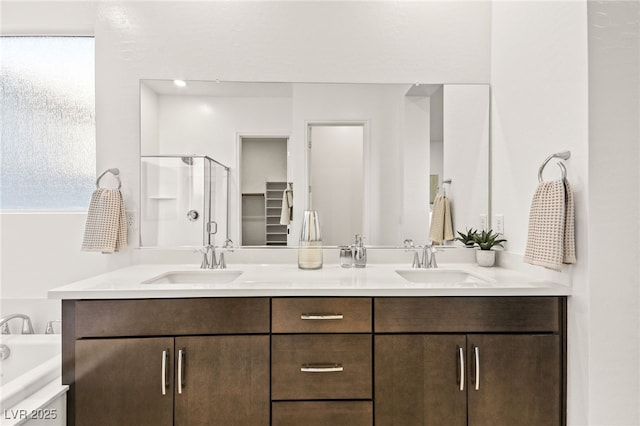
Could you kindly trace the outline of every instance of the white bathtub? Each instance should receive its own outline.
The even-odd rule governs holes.
[[[61,385],[61,342],[60,335],[0,335],[0,344],[9,348],[10,354],[8,358],[0,361],[0,425],[4,426],[27,425],[42,425],[53,426],[66,424],[66,392],[69,387]]]

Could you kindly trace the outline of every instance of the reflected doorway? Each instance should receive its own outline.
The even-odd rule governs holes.
[[[364,123],[323,123],[321,124],[308,124],[309,176],[309,207],[318,212],[324,246],[351,244],[355,234],[364,234],[364,228],[365,175],[364,168]]]
[[[288,187],[287,177],[288,137],[240,136],[240,181],[241,203],[241,238],[240,245],[245,246],[262,246],[266,245],[287,246],[288,226],[281,223],[283,193]]]

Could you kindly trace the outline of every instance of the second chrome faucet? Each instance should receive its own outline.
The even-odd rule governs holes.
[[[219,257],[216,257],[216,248],[214,245],[210,244],[207,245],[202,249],[200,251],[202,255],[202,261],[200,267],[202,269],[226,269],[226,263],[224,255],[226,251],[233,251],[233,243],[231,239],[227,239],[222,247],[220,252]]]
[[[415,246],[413,240],[409,239],[404,239],[403,245],[406,251],[412,250],[414,254],[413,255],[412,268],[426,268],[426,269],[438,267],[436,257],[437,249],[431,244],[427,244],[422,247],[422,258],[420,257],[419,250],[420,246]]]

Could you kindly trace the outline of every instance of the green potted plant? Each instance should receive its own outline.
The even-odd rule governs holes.
[[[477,230],[476,230],[472,228],[467,228],[466,230],[466,234],[459,231],[456,233],[460,236],[455,238],[455,240],[462,242],[465,246],[469,248],[474,247],[475,243],[474,237],[477,233]]]
[[[494,233],[492,229],[487,230],[489,231],[484,230],[475,234],[474,237],[474,242],[480,248],[476,252],[476,260],[479,266],[489,267],[495,265],[495,252],[492,247],[503,247],[503,242],[506,242],[506,239],[500,238],[500,233]]]

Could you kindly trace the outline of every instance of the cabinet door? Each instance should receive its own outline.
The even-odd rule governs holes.
[[[269,336],[205,336],[176,338],[176,368],[175,425],[240,426],[268,426],[270,419],[270,349]]]
[[[464,373],[466,337],[462,335],[380,335],[375,337],[375,412],[376,426],[424,426],[430,425],[465,426],[467,421],[466,394],[467,379],[463,377]]]
[[[560,370],[561,358],[560,339],[558,335],[468,335],[469,379],[468,401],[470,426],[552,426],[561,424],[561,410],[560,406],[562,382]]]
[[[76,342],[75,424],[98,426],[107,425],[168,426],[173,424],[173,409],[172,356],[174,343],[172,338],[155,338],[141,339],[126,338],[124,339],[96,339],[80,340]]]

